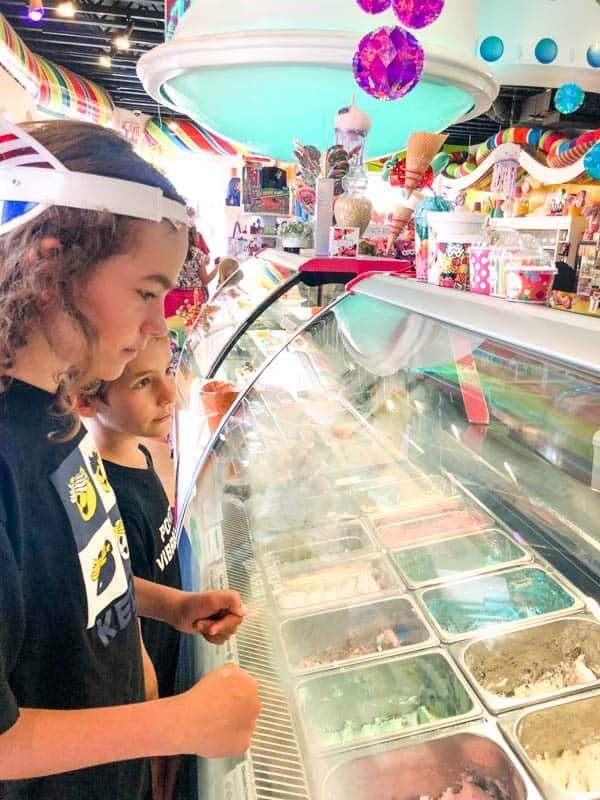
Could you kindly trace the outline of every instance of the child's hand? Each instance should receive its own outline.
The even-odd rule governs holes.
[[[237,592],[229,590],[219,590],[203,593],[182,592],[180,599],[175,627],[182,632],[193,634],[201,634],[210,642],[216,644],[222,644],[234,634],[241,623],[245,613],[245,609]]]
[[[174,753],[190,753],[210,758],[239,755],[248,749],[261,706],[258,696],[258,685],[254,678],[244,670],[230,663],[211,672],[188,691],[165,701],[174,704],[177,725],[168,728],[173,738],[172,745]]]

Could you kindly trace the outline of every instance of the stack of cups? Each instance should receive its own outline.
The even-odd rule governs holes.
[[[414,214],[415,234],[415,264],[417,281],[428,282],[429,265],[430,241],[429,214],[436,212],[453,212],[454,206],[449,201],[440,196],[425,197],[416,207]],[[435,251],[434,247],[430,249]]]

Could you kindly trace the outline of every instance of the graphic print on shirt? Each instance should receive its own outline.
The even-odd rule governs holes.
[[[124,524],[122,518],[119,516],[118,520],[113,524],[113,528],[121,556],[125,562],[130,559],[129,547]]]
[[[128,552],[125,533],[114,493],[108,483],[102,462],[88,435],[86,436],[55,472],[50,477],[69,518],[77,548],[87,603],[87,629],[95,627],[103,644],[107,645],[120,629],[126,627],[134,616],[135,605],[130,584],[131,571],[128,558],[124,560],[124,552]]]
[[[108,493],[113,492],[108,481],[104,466],[97,450],[93,450],[90,454],[89,461],[91,468],[101,487],[104,492]]]
[[[177,544],[174,532],[174,524],[173,509],[169,508],[167,515],[160,527],[159,532],[161,543],[161,550],[158,556],[155,560],[159,569],[163,572],[173,559],[177,551]]]

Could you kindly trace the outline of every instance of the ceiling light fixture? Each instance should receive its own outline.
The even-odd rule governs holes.
[[[173,132],[176,132],[178,129],[178,125],[176,122],[172,121],[171,120],[168,124],[168,128]]]
[[[113,47],[118,50],[123,51],[128,51],[130,48],[130,38],[133,31],[133,23],[129,23],[123,33],[115,35],[112,41]]]
[[[70,0],[66,0],[58,4],[55,9],[56,14],[61,17],[66,18],[73,18],[76,13],[76,8],[74,3]]]
[[[112,59],[110,53],[103,53],[99,56],[98,61],[101,66],[105,68],[110,68],[112,65]]]
[[[42,0],[29,0],[28,6],[28,10],[27,15],[29,20],[36,23],[41,21],[45,15],[45,11]]]

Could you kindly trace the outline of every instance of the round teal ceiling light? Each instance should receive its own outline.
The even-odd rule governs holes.
[[[242,11],[248,8],[246,0],[203,0],[192,5],[182,19],[172,40],[145,54],[138,63],[138,72],[147,92],[159,102],[185,114],[215,132],[254,151],[281,160],[291,160],[294,138],[323,149],[333,143],[333,124],[337,111],[349,102],[356,87],[351,63],[359,41],[369,31],[373,20],[348,0],[304,0],[301,10],[295,0],[253,0],[251,18]],[[356,102],[371,118],[374,125],[368,139],[368,158],[375,158],[403,148],[411,132],[418,130],[440,131],[450,125],[479,115],[489,108],[500,89],[486,64],[474,57],[476,40],[460,48],[453,47],[456,37],[448,33],[449,46],[428,40],[425,33],[419,35],[425,56],[422,78],[412,91],[397,101],[381,102],[361,91]],[[393,26],[395,18],[391,11],[385,12],[390,22]],[[444,13],[436,25],[447,24]]]

